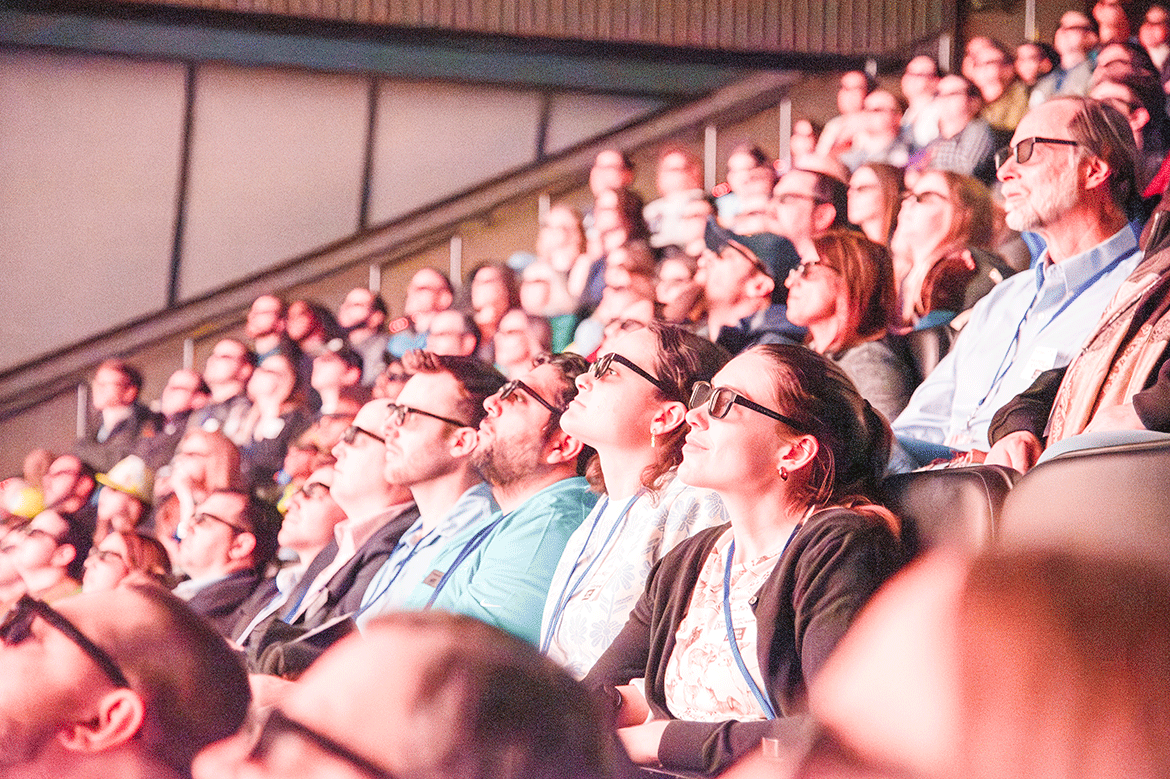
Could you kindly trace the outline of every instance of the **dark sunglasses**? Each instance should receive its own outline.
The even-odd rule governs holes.
[[[275,741],[285,735],[293,735],[307,741],[328,754],[348,764],[363,774],[380,779],[395,779],[395,775],[358,754],[348,747],[325,735],[291,718],[278,709],[272,709],[267,712],[249,756],[250,760],[262,762],[271,750]]]
[[[628,368],[654,385],[666,395],[673,394],[666,383],[641,368],[626,358],[614,352],[610,352],[599,358],[590,368],[591,375],[597,379],[602,378],[611,368],[611,363],[616,362]]]
[[[838,270],[818,260],[810,260],[812,261],[802,262],[795,267],[790,269],[788,273],[788,277],[796,277],[804,281],[809,280],[812,274],[811,272],[814,267],[820,267],[832,272],[839,274]]]
[[[802,430],[803,426],[792,418],[758,404],[725,387],[713,387],[709,382],[701,381],[694,384],[689,406],[692,410],[706,405],[708,414],[711,418],[720,419],[725,418],[734,403],[782,422],[797,430]]]
[[[93,559],[102,562],[108,562],[111,560],[116,560],[124,565],[127,565],[125,558],[118,552],[111,550],[104,550],[93,547],[87,555],[88,559]]]
[[[1014,154],[1016,162],[1022,164],[1026,163],[1031,159],[1035,144],[1040,143],[1059,145],[1076,146],[1080,145],[1077,141],[1066,139],[1058,139],[1039,137],[1032,137],[1022,140],[1014,146],[1005,147],[996,152],[995,159],[996,170],[1000,169]]]
[[[418,414],[442,421],[457,427],[474,427],[463,422],[408,406],[391,403],[388,406],[388,412],[387,423],[396,427],[403,425],[406,419],[409,414]],[[376,438],[384,443],[384,439],[374,436]]]
[[[498,392],[500,401],[507,401],[516,394],[518,390],[522,390],[526,394],[542,405],[552,413],[557,414],[563,413],[564,409],[556,406],[545,399],[531,387],[519,379],[513,379],[504,384]]]
[[[348,445],[354,445],[356,439],[359,434],[363,434],[383,444],[385,443],[385,438],[370,431],[355,425],[350,425],[345,429],[339,439]]]
[[[10,610],[0,625],[0,640],[5,645],[11,647],[21,644],[30,637],[32,624],[38,616],[55,629],[64,635],[95,662],[111,682],[117,687],[130,689],[131,685],[117,664],[108,654],[82,633],[64,616],[42,601],[24,594]]]
[[[293,494],[299,495],[307,499],[319,499],[329,495],[330,489],[329,485],[319,482],[307,482]]]

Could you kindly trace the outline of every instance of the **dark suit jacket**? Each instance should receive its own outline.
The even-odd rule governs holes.
[[[241,605],[249,598],[260,583],[260,578],[254,570],[236,571],[226,578],[208,585],[196,593],[188,602],[190,608],[207,619],[220,634],[230,638],[230,632],[239,617],[237,612]]]
[[[107,472],[119,461],[131,453],[145,429],[153,430],[157,422],[156,415],[143,405],[136,401],[131,408],[131,415],[116,426],[104,442],[100,442],[96,439],[102,423],[101,414],[92,411],[87,421],[85,435],[77,440],[74,447],[74,453],[78,458],[92,466],[99,473]]]

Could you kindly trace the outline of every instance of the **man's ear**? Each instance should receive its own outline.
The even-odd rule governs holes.
[[[476,428],[464,427],[456,430],[450,439],[450,452],[453,457],[465,457],[470,455],[476,448],[478,441],[478,432]]]
[[[684,423],[687,409],[683,402],[671,401],[663,405],[651,420],[650,431],[653,435],[662,435],[675,429]]]
[[[750,297],[760,299],[770,299],[775,287],[775,281],[761,271],[758,271],[746,282],[745,291]]]
[[[64,568],[74,561],[77,555],[77,549],[71,544],[66,543],[58,546],[52,554],[50,560],[54,567]]]
[[[355,384],[361,381],[361,369],[355,366],[347,368],[346,373],[345,372],[346,380]]]
[[[1094,189],[1100,186],[1107,184],[1113,172],[1111,166],[1104,159],[1094,156],[1089,156],[1084,161],[1086,174],[1085,175],[1085,189]]]
[[[836,218],[837,214],[836,207],[830,203],[820,203],[815,206],[813,210],[813,224],[815,232],[818,233],[828,230]]]
[[[103,696],[97,703],[96,716],[86,721],[73,723],[62,728],[58,733],[58,742],[68,750],[81,753],[96,753],[116,748],[130,741],[138,734],[145,716],[145,704],[135,691],[124,688],[119,688]]]
[[[584,445],[581,441],[566,433],[558,428],[544,445],[543,458],[546,463],[552,465],[575,462]]]
[[[236,561],[248,558],[253,552],[256,546],[256,537],[249,532],[236,533],[228,549],[228,555],[231,560]]]

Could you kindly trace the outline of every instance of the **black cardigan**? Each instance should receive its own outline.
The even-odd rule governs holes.
[[[904,562],[900,543],[882,521],[842,508],[820,511],[804,523],[751,603],[758,624],[757,651],[766,694],[780,717],[805,712],[808,680],[816,674],[865,602]],[[665,669],[674,647],[676,631],[689,606],[697,578],[716,541],[728,525],[702,531],[675,548],[652,568],[646,588],[622,631],[585,678],[587,687],[610,700],[615,711],[620,701],[614,688],[640,676],[646,679],[646,696],[656,718],[672,718],[665,701]],[[676,720],[668,724],[657,753],[664,769],[714,775],[757,746],[774,724],[767,721],[685,722]]]

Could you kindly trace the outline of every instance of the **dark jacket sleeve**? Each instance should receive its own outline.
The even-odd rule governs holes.
[[[997,411],[993,417],[989,427],[988,436],[989,442],[993,445],[1009,433],[1021,431],[1031,432],[1039,439],[1043,438],[1045,429],[1055,401],[1056,395],[1068,366],[1046,371],[1040,374],[1030,387],[1018,395]]]
[[[1151,385],[1133,396],[1133,403],[1135,412],[1146,429],[1170,434],[1170,360],[1165,360]]]

